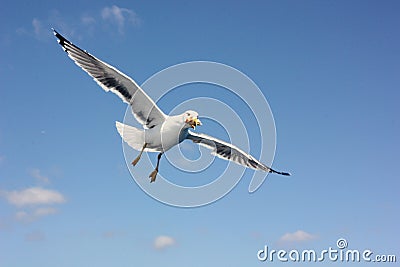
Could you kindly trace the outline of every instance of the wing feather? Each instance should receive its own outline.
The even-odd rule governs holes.
[[[115,68],[102,61],[73,44],[60,34],[53,29],[54,34],[57,38],[59,43],[71,59],[86,72],[106,91],[110,91],[116,94],[125,102],[131,105],[133,114],[138,121],[140,123],[146,128],[151,128],[164,122],[166,118],[166,116],[157,106],[154,102],[140,87],[135,81]]]
[[[234,145],[223,141],[208,135],[189,131],[187,138],[188,139],[205,147],[212,150],[212,154],[217,156],[223,159],[232,161],[243,166],[257,170],[261,170],[267,172],[275,173],[288,176],[290,175],[290,173],[277,171],[267,166],[260,162],[250,155],[246,153]]]

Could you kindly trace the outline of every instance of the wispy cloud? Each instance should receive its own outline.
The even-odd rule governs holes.
[[[298,230],[298,231],[291,233],[285,233],[279,240],[280,243],[285,243],[302,242],[312,240],[317,238],[317,236],[306,232],[302,230]]]
[[[169,236],[163,235],[159,235],[161,236],[156,237],[154,241],[153,245],[156,250],[162,250],[175,245],[176,244],[176,240],[173,238]]]
[[[34,216],[37,217],[45,216],[57,213],[57,209],[53,207],[41,207],[36,209],[35,209],[33,213]]]
[[[40,187],[32,187],[23,190],[17,191],[18,190],[10,191],[0,191],[0,196],[4,197],[9,203],[18,207],[30,205],[40,205],[57,204],[64,203],[66,200],[64,196],[59,192],[55,190],[51,190]]]
[[[29,223],[35,221],[40,218],[58,213],[58,209],[54,206],[67,202],[65,196],[57,190],[44,188],[40,186],[32,186],[19,190],[8,190],[0,189],[0,198],[2,198],[15,208],[14,214],[12,218],[16,221],[25,223]],[[34,177],[38,182],[47,184],[50,180],[48,176],[43,174],[40,169],[31,169],[29,172],[30,176]],[[56,173],[59,171],[55,168]]]
[[[115,230],[108,230],[110,231],[106,231],[102,233],[102,237],[106,239],[110,239],[119,238],[126,236],[126,232],[125,231]]]
[[[17,211],[15,214],[15,219],[19,221],[26,222],[31,221],[31,216],[28,212],[24,211]]]
[[[96,23],[96,19],[92,16],[86,14],[81,16],[81,20],[82,24],[87,26],[90,25],[94,24]]]
[[[29,211],[23,210],[17,211],[14,216],[16,221],[27,223],[32,222],[42,217],[54,214],[58,212],[57,208],[51,207],[40,207]]]
[[[123,8],[114,5],[110,7],[104,7],[101,12],[101,16],[103,20],[111,23],[116,25],[120,34],[123,34],[125,26],[127,25],[131,25],[136,26],[140,24],[140,20],[136,13],[132,10],[131,9]]]
[[[50,39],[51,35],[49,23],[48,21],[44,22],[41,20],[37,18],[33,18],[32,21],[31,26],[32,28],[27,31],[26,30],[22,28],[20,32],[20,33],[24,34],[28,33],[29,34],[33,34],[33,36],[37,39],[41,41],[44,41]]]
[[[46,237],[44,233],[41,231],[37,230],[32,232],[31,232],[25,235],[25,240],[28,241],[34,242],[43,241],[47,238]]]
[[[94,34],[92,33],[99,30],[112,30],[109,32],[113,33],[117,32],[121,36],[128,27],[139,26],[142,21],[136,13],[131,9],[120,7],[116,5],[111,6],[106,6],[96,11],[83,11],[74,17],[68,16],[55,9],[49,11],[47,17],[36,17],[32,18],[30,25],[25,25],[16,29],[16,33],[20,35],[33,37],[41,41],[45,41],[52,38],[51,28],[54,28],[65,35],[71,38],[79,39],[83,38],[82,36]]]
[[[43,28],[42,24],[40,20],[36,18],[35,17],[32,21],[33,30],[36,37],[41,36],[43,29]]]
[[[70,35],[68,36],[73,36],[74,31],[72,29],[70,25],[71,23],[66,22],[61,14],[57,10],[53,10],[47,18],[36,18],[36,17],[31,20],[31,25],[27,26],[20,27],[15,31],[18,35],[34,37],[38,40],[43,41],[50,40],[53,36],[51,30],[52,26],[60,30],[64,33]]]
[[[47,184],[51,181],[50,180],[47,176],[43,175],[41,171],[38,169],[33,169],[30,171],[30,175],[35,178],[38,182],[42,183]]]

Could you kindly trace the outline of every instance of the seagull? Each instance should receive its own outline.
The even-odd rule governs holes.
[[[286,176],[290,176],[290,173],[277,171],[267,166],[239,148],[232,144],[223,141],[208,135],[191,131],[202,124],[196,111],[189,110],[180,115],[172,116],[165,115],[155,103],[134,80],[112,66],[104,62],[82,49],[72,43],[54,29],[52,29],[54,34],[62,48],[73,61],[95,80],[98,85],[103,88],[106,92],[111,91],[120,97],[123,101],[131,106],[132,112],[135,118],[143,126],[142,130],[116,121],[116,128],[122,139],[131,147],[136,150],[140,151],[138,156],[132,161],[132,165],[136,166],[144,152],[158,152],[157,163],[155,169],[150,173],[149,177],[151,183],[155,181],[159,170],[160,159],[164,153],[176,145],[187,139],[210,149],[212,154],[226,160],[232,161],[236,163],[252,169]]]

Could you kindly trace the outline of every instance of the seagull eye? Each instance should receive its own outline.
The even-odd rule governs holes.
[[[186,113],[187,116],[190,116],[190,113]]]

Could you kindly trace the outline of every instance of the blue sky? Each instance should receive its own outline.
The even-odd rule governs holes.
[[[394,1],[263,1],[250,3],[202,1],[198,3],[176,2],[89,1],[82,3],[43,1],[5,1],[0,12],[0,80],[0,252],[0,266],[261,266],[270,263],[258,262],[256,253],[266,245],[272,248],[323,250],[335,245],[337,238],[346,238],[351,249],[370,249],[379,254],[394,254],[398,256],[400,185],[398,171],[400,126],[399,122],[400,76],[399,2]],[[250,171],[227,196],[211,205],[194,209],[175,208],[160,203],[146,195],[133,181],[125,164],[120,138],[114,126],[116,120],[122,121],[126,106],[117,97],[106,93],[72,62],[61,49],[50,31],[52,26],[76,44],[128,74],[140,84],[157,72],[174,64],[196,60],[207,60],[227,64],[245,73],[257,84],[269,102],[276,122],[277,144],[274,167],[294,173],[289,179],[271,175],[256,193],[250,195],[247,190],[251,175]],[[171,97],[159,104],[167,113],[178,103],[179,97]],[[199,96],[212,94],[214,88],[205,86]],[[183,100],[196,90],[188,87]],[[212,133],[206,126],[198,131]],[[219,138],[224,138],[224,132],[217,132]],[[257,141],[250,147],[257,150]]]

